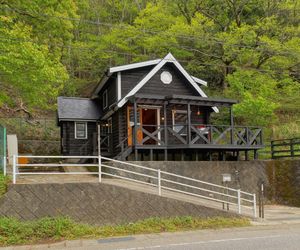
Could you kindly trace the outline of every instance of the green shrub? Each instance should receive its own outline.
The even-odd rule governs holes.
[[[148,233],[169,232],[182,230],[201,229],[231,227],[238,227],[250,225],[248,219],[244,218],[227,218],[217,217],[204,219],[195,217],[156,218],[151,218],[131,223],[117,225],[95,226],[77,223],[69,218],[62,217],[52,218],[45,218],[34,221],[22,221],[12,218],[1,217],[0,220],[0,246],[5,246],[9,245],[37,243],[45,241],[49,242],[67,239],[87,238],[120,236],[133,234]]]
[[[0,174],[0,197],[7,192],[7,186],[9,182],[9,177],[5,176],[2,174]]]

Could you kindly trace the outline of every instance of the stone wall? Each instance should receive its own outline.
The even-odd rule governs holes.
[[[11,185],[8,191],[0,200],[0,216],[10,216],[25,220],[37,219],[48,216],[68,216],[79,222],[101,225],[131,222],[151,217],[197,216],[200,217],[225,216],[235,216],[235,215],[214,209],[155,195],[127,189],[106,184],[94,183],[69,183],[67,184],[25,184]]]

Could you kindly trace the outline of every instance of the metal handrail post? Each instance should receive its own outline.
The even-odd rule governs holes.
[[[16,155],[13,155],[13,184],[16,184]]]
[[[99,155],[98,158],[98,173],[99,183],[103,182],[102,181],[102,162],[101,155]]]
[[[159,168],[158,170],[158,193],[160,197],[161,195],[161,172]]]
[[[241,191],[239,188],[237,191],[238,206],[238,214],[241,214]]]
[[[257,218],[257,214],[256,203],[256,194],[253,194],[253,214],[254,218]]]

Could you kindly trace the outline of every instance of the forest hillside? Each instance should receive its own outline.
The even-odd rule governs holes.
[[[240,103],[234,109],[236,123],[265,126],[265,138],[282,138],[300,136],[300,0],[63,0],[0,0],[0,108],[1,116],[18,116],[21,111],[31,118],[47,115],[55,115],[57,95],[74,96],[88,96],[99,81],[107,67],[146,60],[160,58],[171,52],[186,69],[191,74],[207,81],[210,86],[204,90],[211,96],[219,96],[238,99]],[[217,122],[223,122],[226,116],[221,114]]]

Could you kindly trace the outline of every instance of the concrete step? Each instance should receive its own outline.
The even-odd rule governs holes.
[[[26,172],[46,172],[44,173],[51,172],[65,172],[63,167],[42,167],[36,166],[38,167],[19,167],[19,172],[23,173]]]

